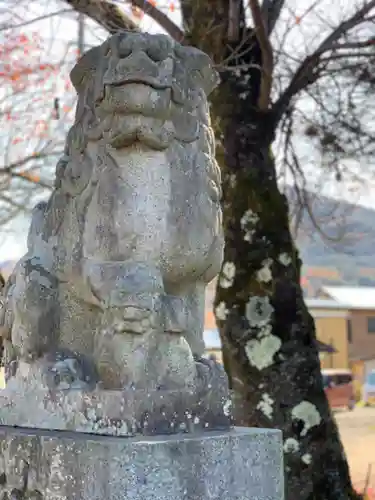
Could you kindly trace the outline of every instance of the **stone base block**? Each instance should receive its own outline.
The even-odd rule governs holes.
[[[192,391],[174,391],[170,390],[148,391],[120,391],[98,390],[87,392],[78,390],[58,391],[50,391],[46,388],[26,389],[22,392],[12,391],[7,387],[0,394],[0,425],[51,430],[72,431],[83,433],[133,437],[137,435],[159,435],[217,430],[229,430],[231,426],[230,409],[231,401],[211,392],[202,400]]]
[[[195,362],[198,384],[194,387],[185,386],[178,389],[162,389],[154,390],[140,389],[104,390],[98,386],[91,390],[75,388],[58,389],[49,387],[43,375],[43,362],[31,364],[21,363],[16,375],[8,380],[6,388],[0,392],[0,425],[53,430],[82,432],[86,433],[133,437],[137,435],[161,435],[185,432],[214,431],[229,430],[231,426],[231,403],[226,374],[220,364],[205,360],[200,360]]]
[[[281,431],[271,430],[237,428],[228,432],[209,432],[192,435],[180,434],[169,436],[126,438],[67,432],[16,428],[1,426],[0,431],[0,499],[69,500],[270,500],[282,500],[284,496]]]

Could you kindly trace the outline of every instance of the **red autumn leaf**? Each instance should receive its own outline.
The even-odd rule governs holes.
[[[21,34],[19,37],[19,41],[22,45],[22,43],[27,43],[29,42],[29,38],[24,34]]]

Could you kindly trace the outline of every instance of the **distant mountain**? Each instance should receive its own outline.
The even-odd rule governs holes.
[[[306,208],[301,212],[299,229],[297,233],[297,245],[304,263],[302,282],[307,295],[312,296],[323,285],[346,285],[375,286],[375,210],[321,196],[317,197],[311,193],[307,193],[310,208],[314,215],[315,225],[312,221]],[[286,193],[290,203],[292,219],[291,225],[293,228],[297,203],[296,192],[289,188]],[[0,269],[7,278],[16,262],[8,260],[0,264]],[[315,226],[319,227],[322,232],[333,239],[323,237]]]
[[[375,286],[375,210],[322,196],[308,193],[309,205],[313,214],[313,223],[306,207],[301,213],[299,229],[297,233],[297,245],[304,263],[303,270],[303,284],[307,294],[312,295],[323,285],[346,285]],[[290,203],[293,228],[293,215],[296,211],[297,196],[291,189],[286,192]]]
[[[6,261],[0,262],[0,271],[5,279],[7,279],[10,275],[11,274],[16,263],[17,262],[12,260],[8,260]]]

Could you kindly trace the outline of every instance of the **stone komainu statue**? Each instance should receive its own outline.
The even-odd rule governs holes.
[[[5,287],[1,320],[9,378],[30,376],[30,368],[55,387],[83,387],[98,383],[105,389],[178,387],[195,383],[197,361],[203,354],[204,289],[218,272],[222,261],[223,242],[220,203],[220,174],[215,158],[215,140],[210,124],[207,96],[217,84],[217,75],[208,56],[194,48],[184,47],[164,36],[125,32],[114,36],[84,55],[71,72],[71,78],[78,95],[75,122],[68,134],[64,155],[57,164],[55,188],[48,202],[40,204],[34,209],[28,242],[28,252],[19,263]]]

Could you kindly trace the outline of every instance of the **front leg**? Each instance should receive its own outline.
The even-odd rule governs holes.
[[[198,282],[180,287],[168,287],[170,294],[165,296],[165,331],[172,333],[182,333],[187,341],[195,357],[200,358],[203,356],[205,348],[203,337],[205,306],[205,283]]]
[[[146,264],[132,263],[101,263],[90,266],[89,283],[94,295],[100,303],[102,308],[101,323],[95,334],[94,359],[98,369],[101,386],[105,389],[116,389],[131,388],[152,390],[163,387],[184,387],[195,382],[195,365],[191,350],[183,335],[185,315],[182,298],[172,298],[165,295],[162,278],[158,271]]]
[[[124,332],[136,334],[145,333],[150,327],[155,328],[161,323],[160,314],[159,298],[163,293],[163,282],[161,274],[157,268],[146,263],[138,262],[96,262],[92,260],[87,260],[84,269],[86,281],[92,293],[103,312],[103,320],[106,325],[111,317],[111,326],[116,333]]]
[[[159,271],[144,263],[130,262],[97,262],[90,260],[85,263],[85,272],[86,282],[101,310],[101,317],[98,328],[94,334],[94,360],[97,367],[101,386],[105,389],[116,389],[129,388],[136,382],[140,383],[144,378],[145,366],[147,362],[147,345],[149,341],[150,332],[159,331],[162,323],[160,305],[160,297],[163,291],[163,282]]]

